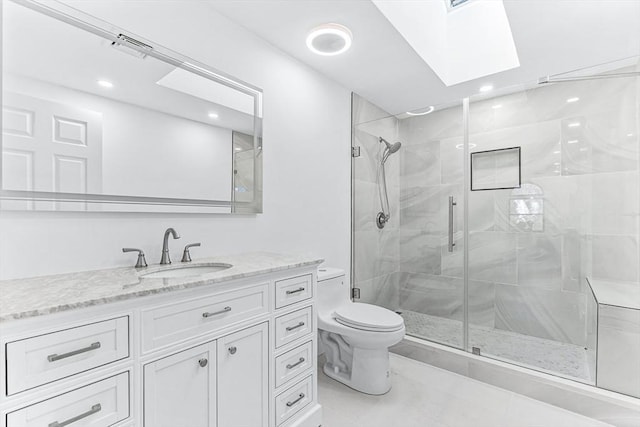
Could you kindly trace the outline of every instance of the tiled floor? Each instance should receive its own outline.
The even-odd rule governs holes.
[[[470,325],[470,346],[479,347],[484,355],[551,373],[574,379],[590,384],[594,383],[588,363],[587,352],[583,347],[487,327]],[[421,338],[456,347],[462,347],[462,322],[414,312],[402,309],[401,314],[405,321],[407,334]]]
[[[390,354],[393,388],[384,396],[366,395],[355,391],[331,379],[319,371],[319,400],[323,407],[323,427],[604,427],[609,425],[514,393],[397,355]]]

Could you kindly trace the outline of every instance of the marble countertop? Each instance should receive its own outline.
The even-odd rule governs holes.
[[[194,260],[190,265],[217,263],[232,264],[231,268],[198,276],[175,278],[142,278],[143,274],[168,269],[174,269],[184,265],[178,262],[168,266],[153,265],[140,269],[131,267],[79,272],[66,274],[0,281],[0,322],[44,315],[64,311],[166,292],[213,285],[231,280],[238,279],[305,266],[319,265],[323,260],[314,257],[296,256],[260,252],[228,256],[221,256]]]
[[[640,283],[626,283],[587,278],[596,299],[599,304],[609,305],[640,310]]]

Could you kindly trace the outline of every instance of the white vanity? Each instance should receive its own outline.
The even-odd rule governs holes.
[[[316,354],[316,270],[320,259],[257,253],[195,261],[191,264],[232,264],[230,268],[204,275],[166,278],[144,278],[143,274],[179,267],[180,263],[162,267],[125,268],[16,280],[0,281],[0,334],[2,357],[2,427],[60,426],[225,427],[318,427],[321,423],[321,408],[317,401]]]

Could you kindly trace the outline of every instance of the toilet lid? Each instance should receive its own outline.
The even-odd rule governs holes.
[[[403,327],[404,321],[402,317],[392,311],[378,306],[362,303],[350,303],[337,308],[334,313],[334,318],[338,323],[358,329],[382,332],[388,332],[400,330]]]

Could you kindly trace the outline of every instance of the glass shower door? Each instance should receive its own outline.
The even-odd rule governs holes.
[[[433,111],[428,114],[401,115],[399,121],[399,137],[403,144],[400,155],[400,184],[399,263],[399,303],[398,310],[404,318],[408,335],[433,341],[458,348],[463,348],[464,326],[464,243],[463,212],[464,176],[463,123],[462,104],[458,104],[425,109]]]

